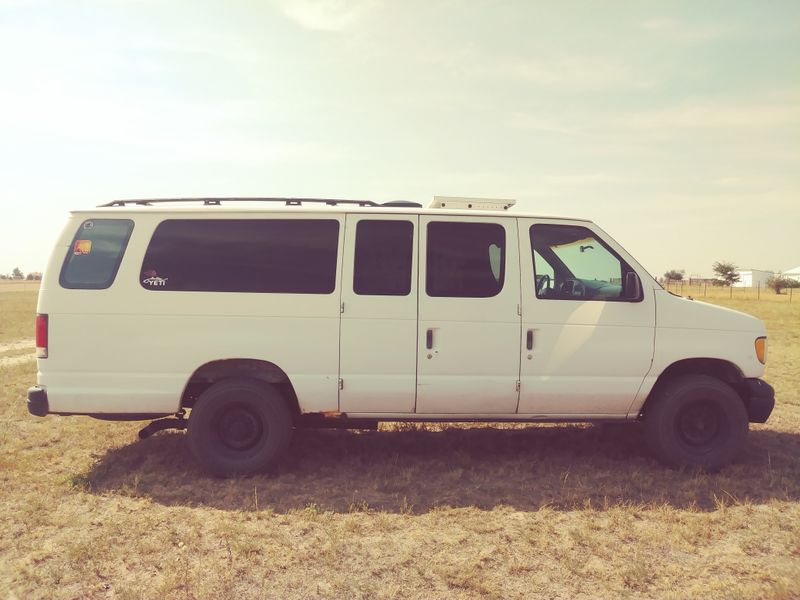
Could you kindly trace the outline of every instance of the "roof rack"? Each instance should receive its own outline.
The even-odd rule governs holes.
[[[97,207],[122,207],[128,205],[150,206],[163,203],[178,203],[201,202],[205,206],[218,206],[225,202],[276,202],[283,203],[287,206],[301,206],[305,203],[314,203],[335,206],[342,204],[364,207],[421,207],[421,204],[405,201],[392,201],[381,204],[367,200],[353,200],[306,198],[254,198],[250,197],[244,198],[230,197],[226,198],[185,198],[116,200]]]

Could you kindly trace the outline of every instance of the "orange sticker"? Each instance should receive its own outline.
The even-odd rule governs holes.
[[[73,253],[75,255],[85,255],[91,253],[92,244],[92,240],[76,240],[74,244]]]

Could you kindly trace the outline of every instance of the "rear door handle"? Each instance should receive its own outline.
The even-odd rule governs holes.
[[[433,345],[433,331],[432,329],[428,329],[426,335],[426,348],[428,349],[432,349]]]
[[[528,350],[533,350],[534,332],[532,329],[528,329],[530,330],[527,330],[526,342],[526,346]]]

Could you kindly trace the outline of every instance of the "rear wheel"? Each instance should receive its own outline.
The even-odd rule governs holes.
[[[748,429],[748,417],[742,400],[729,385],[712,377],[701,375],[691,375],[678,378],[663,385],[647,405],[644,416],[645,436],[647,443],[656,456],[671,466],[698,468],[711,472],[716,471],[733,461],[745,447]]]
[[[188,428],[188,444],[193,455],[202,468],[210,474],[221,477],[235,475],[246,476],[262,471],[276,462],[291,440],[292,428],[291,415],[282,396],[273,386],[255,379],[237,378],[217,382],[200,395],[190,414]]]

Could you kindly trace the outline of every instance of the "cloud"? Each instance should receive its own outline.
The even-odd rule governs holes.
[[[279,0],[279,6],[284,14],[303,28],[316,31],[340,32],[351,28],[377,5],[377,0]]]
[[[638,73],[628,64],[607,57],[580,55],[565,55],[523,60],[511,60],[501,64],[500,69],[512,78],[522,82],[546,88],[577,90],[597,90],[629,88],[647,89],[656,85],[653,80]]]
[[[713,41],[734,35],[737,31],[734,27],[727,25],[689,25],[671,18],[655,18],[644,21],[641,25],[648,35],[656,35],[667,38],[688,42],[700,42]]]
[[[208,162],[238,164],[330,163],[342,159],[343,149],[312,139],[296,140],[271,132],[263,118],[264,106],[261,102],[238,101],[188,103],[167,98],[83,93],[78,91],[43,88],[35,92],[11,94],[0,90],[0,104],[5,108],[0,114],[0,126],[10,137],[39,135],[70,140],[81,147],[91,147],[100,144],[113,144],[145,155],[147,160],[177,162]]]
[[[161,51],[183,54],[190,54],[211,57],[236,63],[256,63],[261,61],[262,57],[261,53],[254,49],[245,41],[231,34],[222,34],[214,32],[194,31],[196,32],[182,32],[168,39],[161,37],[154,37],[131,41],[131,47],[136,50]]]
[[[613,124],[620,127],[639,130],[656,130],[669,131],[679,129],[741,129],[790,127],[800,125],[800,109],[795,102],[770,102],[766,101],[736,102],[719,102],[707,101],[688,101],[676,106],[655,110],[635,112],[625,116],[613,118]]]
[[[568,125],[558,119],[521,112],[514,112],[510,118],[510,123],[512,127],[530,131],[536,131],[548,133],[554,133],[566,135],[578,135],[582,133],[578,128],[573,125]]]

